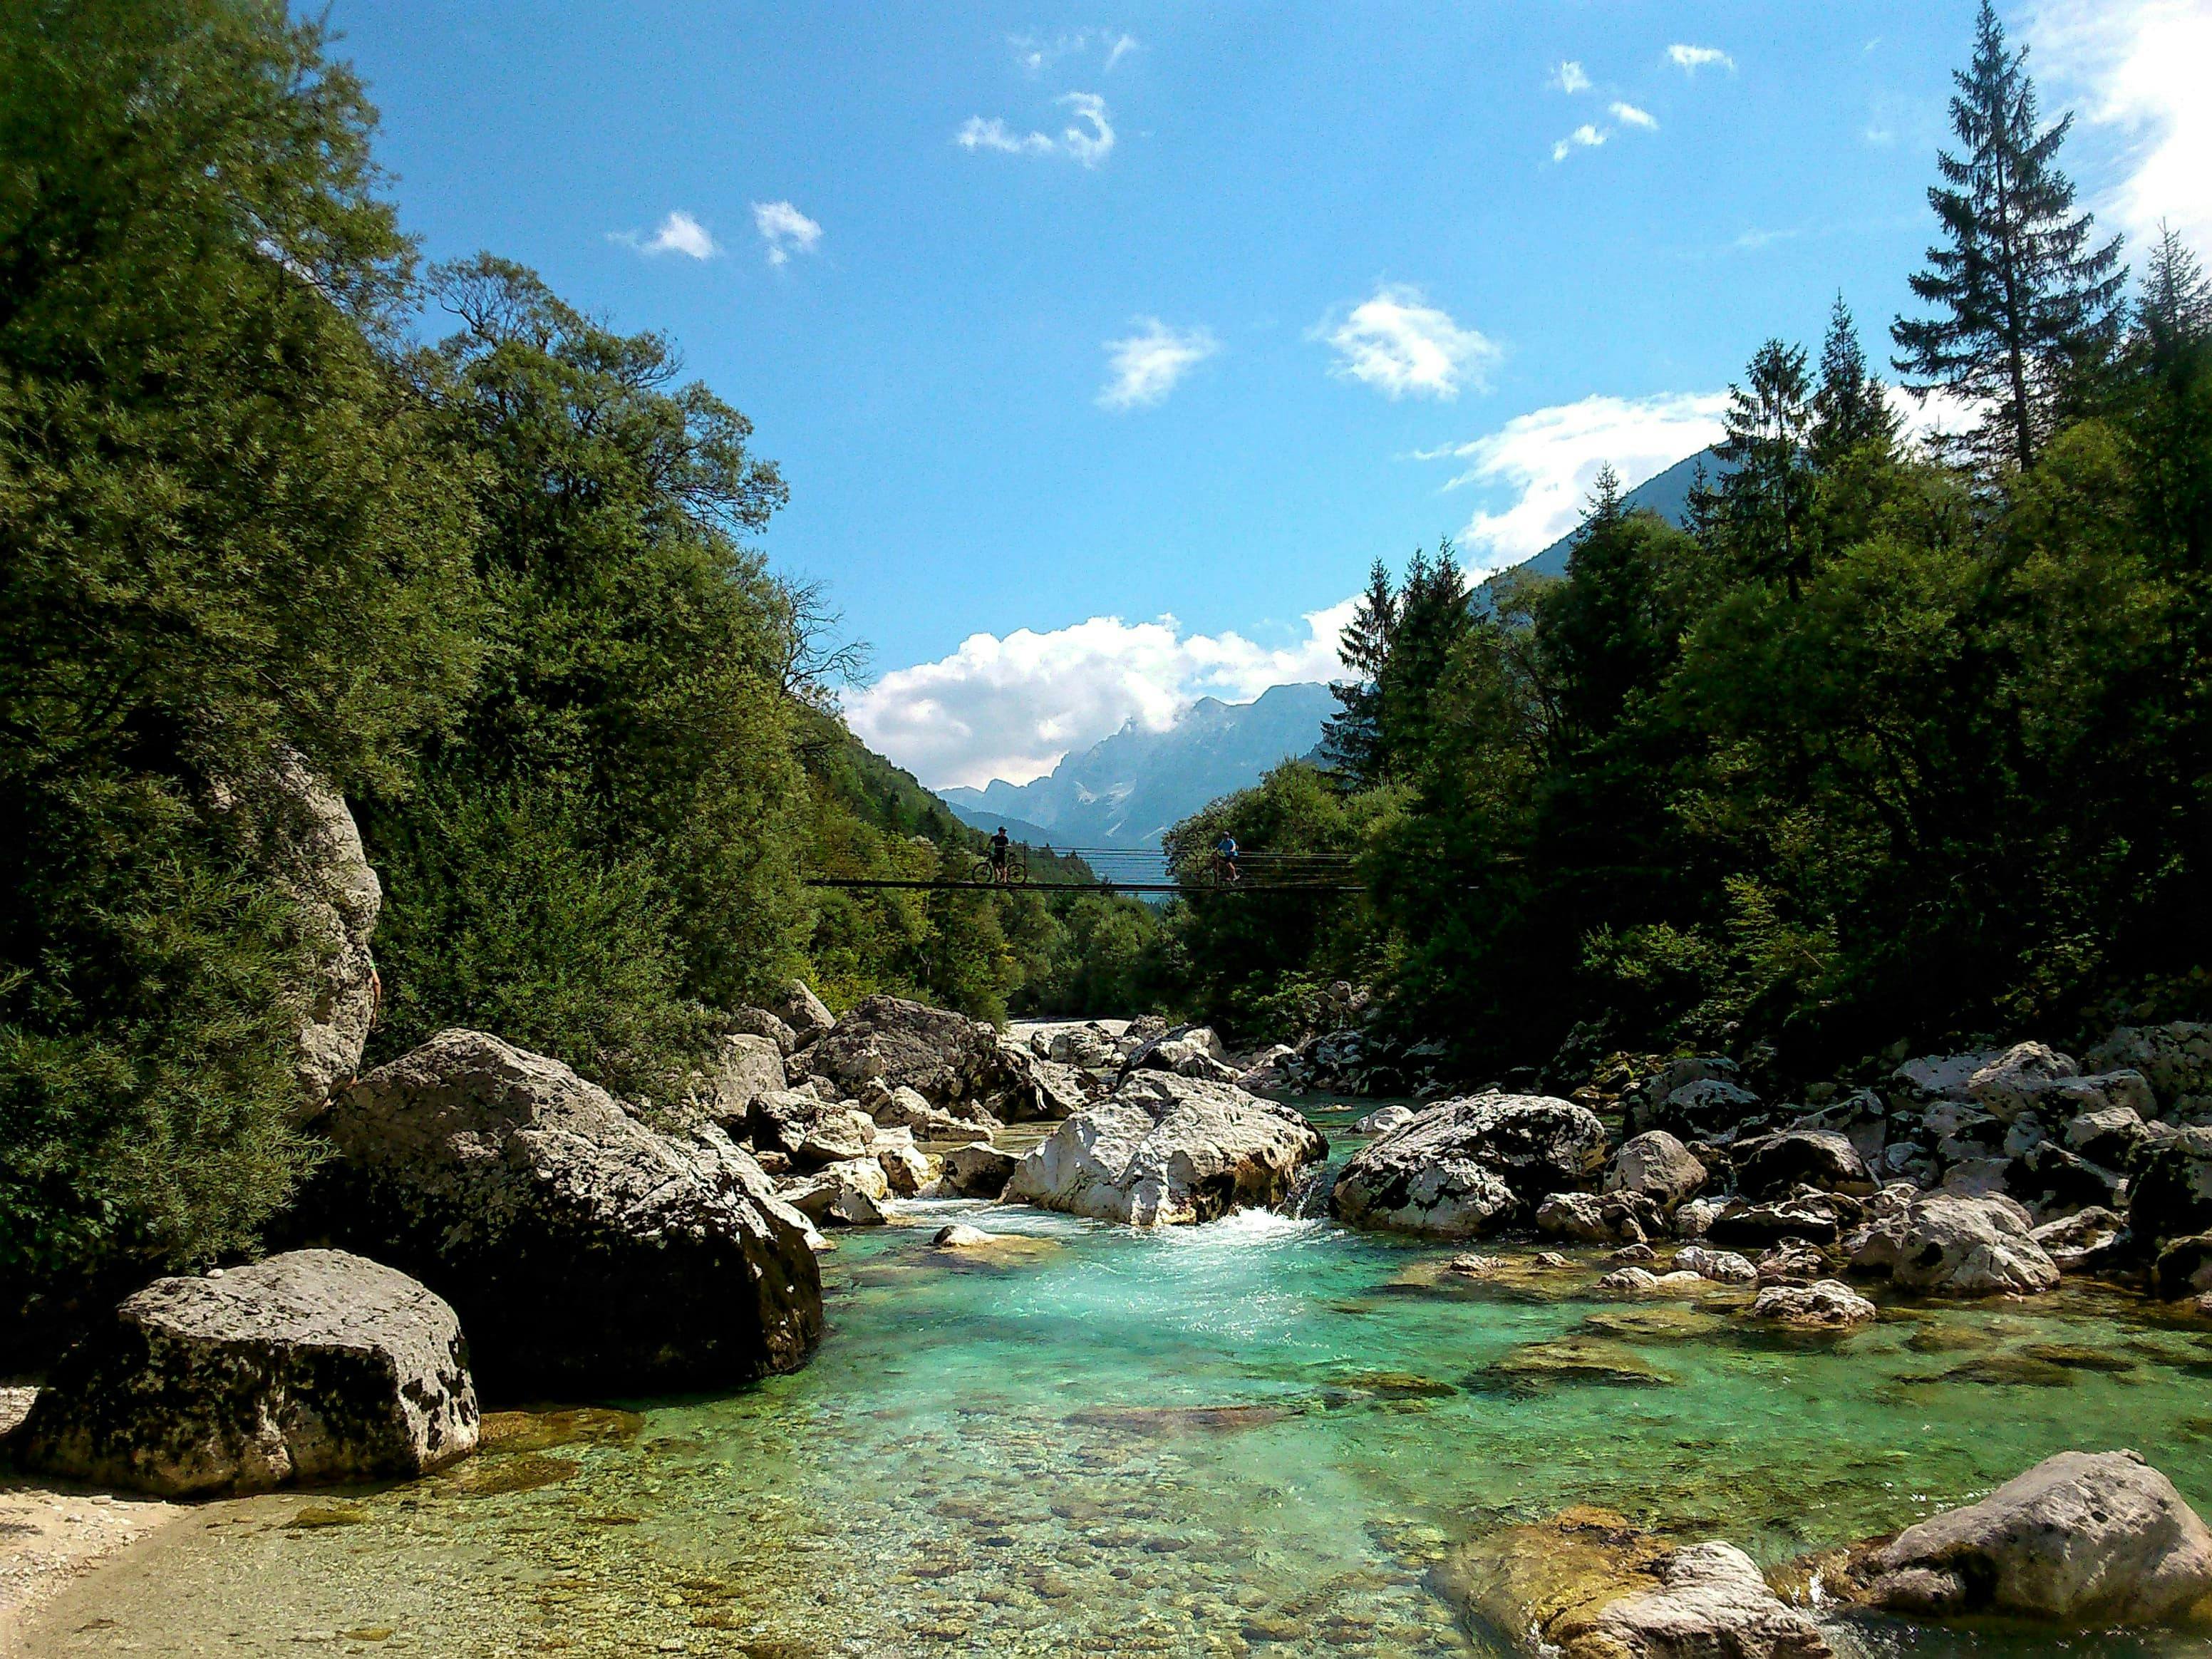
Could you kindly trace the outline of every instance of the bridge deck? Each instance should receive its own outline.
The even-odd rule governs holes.
[[[1270,893],[1352,893],[1368,890],[1362,884],[1250,880],[1233,884],[1217,884],[1130,881],[989,883],[956,879],[882,878],[803,876],[803,885],[824,888],[991,891],[1063,891],[1107,893],[1228,894]]]

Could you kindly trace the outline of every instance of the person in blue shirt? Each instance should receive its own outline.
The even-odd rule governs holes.
[[[1224,883],[1233,884],[1241,880],[1238,846],[1233,836],[1224,831],[1214,847],[1218,871]]]

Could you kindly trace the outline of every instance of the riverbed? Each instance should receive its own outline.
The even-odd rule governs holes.
[[[1838,1338],[1749,1334],[1718,1307],[1596,1293],[1595,1252],[1566,1273],[1478,1283],[1436,1270],[1452,1252],[1260,1212],[1148,1235],[1016,1207],[909,1203],[886,1229],[842,1232],[825,1267],[830,1331],[810,1367],[735,1396],[495,1417],[489,1449],[441,1477],[378,1492],[274,1496],[201,1508],[53,1605],[31,1654],[296,1655],[302,1643],[358,1653],[841,1656],[1103,1654],[1423,1656],[1492,1654],[1426,1589],[1430,1569],[1455,1540],[1581,1503],[1607,1505],[1671,1536],[1730,1539],[1767,1564],[1897,1527],[1982,1492],[2059,1449],[2137,1447],[2202,1510],[2212,1510],[2212,1327],[2173,1322],[2123,1293],[2083,1283],[2030,1304],[1886,1306],[1882,1323]],[[1837,1626],[1838,1647],[1869,1654],[2021,1656],[2061,1650],[2049,1637]],[[2159,1659],[2204,1650],[2194,1638],[2075,1638],[2063,1650],[2086,1659]],[[975,1261],[932,1249],[932,1232],[954,1217],[1030,1243]],[[1312,1109],[1340,1146],[1350,1108]]]

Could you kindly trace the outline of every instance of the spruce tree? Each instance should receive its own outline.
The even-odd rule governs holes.
[[[1358,677],[1354,681],[1331,687],[1340,713],[1323,724],[1322,750],[1328,763],[1358,788],[1376,781],[1380,770],[1379,682],[1389,659],[1399,612],[1388,567],[1378,558],[1371,566],[1368,588],[1340,638],[1340,659]]]
[[[2164,363],[2212,337],[2212,289],[2196,257],[2169,226],[2161,224],[2160,239],[2152,248],[2135,312],[2136,342],[2153,363]]]
[[[2035,86],[2026,72],[2026,49],[2010,50],[1990,0],[1982,0],[1972,67],[1954,76],[1959,89],[1949,107],[1961,152],[1938,151],[1941,183],[1928,192],[1946,240],[1928,251],[1929,267],[1910,278],[1914,292],[1936,314],[1893,323],[1898,370],[1916,378],[1918,396],[1942,388],[1990,408],[1989,419],[1973,441],[1984,459],[2027,468],[2034,459],[2054,402],[2070,373],[2101,358],[2116,340],[2124,277],[2118,238],[2094,246],[2091,215],[2074,212],[2075,186],[2055,163],[2072,116],[2044,129],[2038,122]]]
[[[1810,452],[1815,466],[1825,470],[1863,445],[1878,442],[1886,452],[1895,441],[1899,423],[1887,403],[1883,382],[1869,370],[1850,310],[1839,293],[1833,306],[1821,356],[1819,381],[1811,398]]]
[[[1805,350],[1771,338],[1752,356],[1743,385],[1731,386],[1729,407],[1723,416],[1726,435],[1716,452],[1734,468],[1721,487],[1722,519],[1735,555],[1746,568],[1762,575],[1779,575],[1794,586],[1810,567],[1808,525],[1814,495],[1807,445],[1814,416]]]

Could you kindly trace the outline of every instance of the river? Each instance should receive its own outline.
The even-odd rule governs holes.
[[[296,1655],[303,1643],[360,1653],[836,1656],[1115,1654],[1409,1656],[1489,1654],[1424,1587],[1449,1541],[1578,1503],[1602,1504],[1672,1535],[1729,1538],[1767,1563],[1899,1526],[1984,1491],[2058,1449],[2139,1448],[2202,1510],[2212,1509],[2212,1339],[2114,1291],[2084,1284],[2028,1305],[1890,1307],[1882,1323],[1838,1339],[1759,1336],[1691,1304],[1609,1300],[1571,1274],[1566,1296],[1437,1277],[1446,1251],[1261,1212],[1148,1235],[1023,1209],[913,1203],[887,1229],[842,1232],[825,1265],[830,1331],[810,1367],[735,1396],[492,1420],[496,1445],[436,1480],[347,1496],[283,1494],[206,1507],[56,1605],[32,1654]],[[1836,1632],[1846,1651],[1996,1658],[2058,1651],[2051,1639],[1861,1626]],[[930,1248],[931,1232],[951,1216],[1034,1241],[1000,1261],[961,1261]],[[2063,1648],[2083,1659],[2158,1659],[2204,1650],[2197,1639],[2087,1638]],[[1352,1106],[1308,1105],[1341,1146]]]

